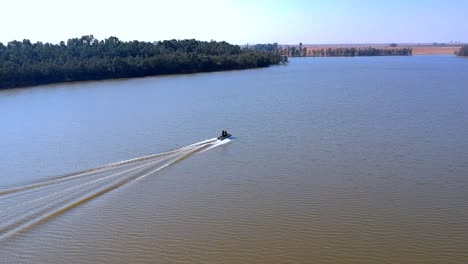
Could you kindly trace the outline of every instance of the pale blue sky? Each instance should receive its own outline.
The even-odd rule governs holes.
[[[443,1],[429,0],[394,0],[390,1],[376,0],[331,0],[327,1],[311,0],[276,0],[202,0],[198,1],[144,0],[81,0],[77,1],[57,0],[0,0],[0,41],[5,43],[12,40],[20,40],[27,38],[31,40],[56,43],[69,38],[92,34],[99,39],[116,36],[123,40],[135,40],[153,41],[157,40],[195,38],[201,40],[223,40],[236,44],[277,42],[281,44],[310,43],[387,43],[391,42],[406,43],[424,43],[458,41],[468,42],[468,0],[447,0]]]

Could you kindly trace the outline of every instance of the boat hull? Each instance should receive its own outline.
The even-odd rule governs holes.
[[[220,140],[223,140],[227,138],[231,137],[231,134],[227,134],[226,136],[220,136],[216,139]]]

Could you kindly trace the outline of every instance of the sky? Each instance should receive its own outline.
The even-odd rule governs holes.
[[[79,0],[75,1],[61,0],[0,0],[0,42],[6,43],[10,41],[28,39],[34,42],[38,41],[56,43],[71,38],[92,35],[99,40],[113,35],[123,40],[155,41],[169,39],[189,39],[225,41],[235,44],[269,43],[294,44],[301,42],[305,44],[376,43],[425,43],[459,41],[468,43],[468,0],[321,0],[200,0],[196,1],[184,0]]]

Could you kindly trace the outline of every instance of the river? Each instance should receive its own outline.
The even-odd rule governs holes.
[[[0,132],[0,263],[367,263],[466,263],[468,259],[468,76],[468,60],[451,56],[413,56],[406,57],[292,58],[289,64],[260,69],[53,85],[0,91],[0,114],[2,121]],[[234,136],[222,142],[215,140],[223,128],[229,130]]]

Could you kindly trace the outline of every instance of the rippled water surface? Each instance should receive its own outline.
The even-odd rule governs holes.
[[[447,56],[415,56],[410,57],[336,58],[315,58],[293,59],[288,65],[252,70],[85,83],[64,84],[0,92],[0,114],[2,118],[0,133],[0,263],[7,263],[304,263],[468,263],[468,253],[468,60]],[[223,128],[235,135],[232,139],[221,142],[214,138]]]

